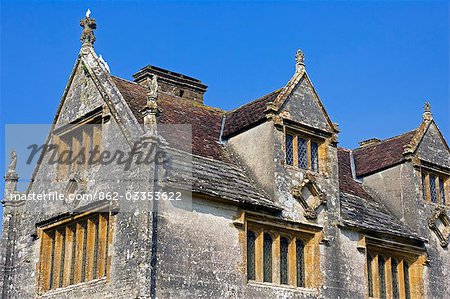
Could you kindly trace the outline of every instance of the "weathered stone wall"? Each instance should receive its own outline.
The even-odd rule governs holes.
[[[273,140],[274,129],[273,122],[269,121],[248,130],[231,138],[227,141],[227,145],[239,159],[247,170],[247,171],[266,192],[273,198],[275,188],[274,173],[275,167],[274,156],[275,150]]]
[[[374,192],[374,195],[383,199],[383,202],[386,208],[391,212],[399,219],[404,220],[405,214],[405,199],[404,197],[405,189],[410,189],[415,190],[415,182],[412,186],[407,183],[412,175],[413,175],[411,167],[405,164],[400,164],[371,175],[367,176],[362,179],[364,186],[367,186],[369,192]]]
[[[450,258],[449,249],[441,247],[439,240],[432,230],[428,227],[428,220],[435,211],[436,205],[423,200],[422,196],[421,179],[421,174],[419,169],[414,168],[412,162],[406,162],[402,164],[369,176],[365,177],[363,181],[365,187],[383,201],[386,207],[407,225],[413,229],[418,235],[427,240],[426,249],[428,260],[424,273],[424,281],[426,298],[446,298],[450,296],[449,284],[444,273],[450,273]]]
[[[318,98],[314,91],[314,89],[307,78],[303,77],[287,100],[282,108],[282,113],[288,113],[290,117],[289,118],[296,122],[307,125],[311,127],[326,130],[328,129],[326,116],[324,114],[319,104]]]

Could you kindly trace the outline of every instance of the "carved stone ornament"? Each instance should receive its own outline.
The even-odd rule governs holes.
[[[69,212],[72,211],[77,208],[81,201],[76,199],[75,195],[79,194],[83,194],[86,192],[85,183],[85,182],[77,172],[70,177],[68,182],[64,190],[64,204],[67,208]],[[72,195],[74,196],[69,196]]]
[[[450,219],[448,216],[444,207],[437,207],[435,211],[432,216],[428,220],[428,225],[431,230],[435,233],[439,240],[442,247],[446,247],[449,245],[450,227]]]
[[[433,120],[433,117],[431,111],[431,106],[429,102],[425,102],[424,106],[423,121],[429,121]]]
[[[307,174],[303,181],[297,185],[292,188],[291,192],[294,198],[298,200],[304,209],[304,216],[308,219],[316,219],[318,215],[318,210],[321,205],[326,203],[326,197],[325,193],[320,190],[316,183],[313,175]],[[305,198],[304,194],[307,193],[303,191],[306,191],[311,194],[310,198]]]
[[[9,163],[7,172],[10,173],[15,173],[15,171],[17,163],[17,155],[14,149],[13,149],[10,154],[10,163]]]
[[[296,59],[296,66],[298,70],[301,66],[304,66],[305,57],[303,52],[301,51],[303,50],[298,49],[296,52],[295,61]]]
[[[90,17],[90,11],[89,9],[86,13],[86,17],[84,19],[80,20],[80,26],[83,28],[82,33],[80,39],[83,45],[88,45],[92,46],[94,43],[96,39],[94,33],[95,28],[96,30],[96,24],[95,19],[91,18]]]

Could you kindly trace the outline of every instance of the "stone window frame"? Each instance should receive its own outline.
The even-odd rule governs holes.
[[[38,294],[59,290],[96,280],[110,280],[111,252],[110,248],[113,236],[114,217],[111,212],[89,211],[58,221],[43,225],[37,227],[37,235],[40,240],[39,260],[37,264],[37,275],[36,275],[38,290]],[[90,251],[94,254],[89,255]],[[71,250],[67,250],[70,246]]]
[[[90,115],[88,115],[79,120],[73,122],[56,129],[53,132],[53,141],[56,146],[57,144],[58,152],[58,159],[65,150],[73,150],[76,154],[79,153],[80,148],[85,148],[85,156],[89,158],[89,152],[92,147],[98,146],[101,152],[101,141],[103,120],[102,115],[102,109],[97,109]],[[65,180],[75,173],[78,173],[88,169],[88,159],[86,159],[84,164],[73,163],[69,164],[59,163],[57,165],[57,169],[58,179]],[[88,130],[91,131],[89,134]]]
[[[364,267],[366,290],[366,298],[393,298],[393,279],[392,262],[394,259],[397,263],[397,281],[399,294],[399,298],[423,298],[424,294],[424,286],[423,273],[427,258],[423,248],[396,242],[383,240],[366,236],[363,236],[359,242],[359,248],[364,249],[365,258]],[[385,287],[386,297],[380,297],[380,288],[378,259],[381,255],[384,259],[384,267]],[[404,268],[406,262],[409,267],[408,283],[405,281]],[[370,255],[372,263],[370,270],[368,264],[369,260]],[[406,296],[406,291],[407,285],[409,288],[409,297]],[[370,289],[374,293],[370,297]],[[369,276],[370,272],[372,276],[370,280]]]
[[[420,172],[421,188],[421,196],[422,200],[424,200],[428,203],[435,205],[441,205],[450,206],[450,183],[449,176],[440,172],[430,169],[421,167]],[[437,203],[432,201],[430,182],[430,175],[435,177],[434,183],[435,189],[436,199]],[[441,189],[442,188],[441,184],[443,181],[444,200],[442,200]]]
[[[322,228],[311,225],[306,225],[288,222],[278,219],[259,215],[246,212],[241,215],[240,220],[234,223],[243,226],[244,240],[244,263],[246,271],[246,281],[250,284],[254,284],[270,286],[285,287],[295,289],[319,289],[322,284],[322,275],[320,271],[320,254],[319,245],[323,239],[323,235]],[[271,235],[273,241],[272,248],[272,282],[264,282],[263,256],[263,237],[265,233]],[[254,247],[255,249],[255,279],[250,281],[247,277],[247,247],[247,235],[249,231],[253,232],[256,238]],[[288,284],[281,284],[280,251],[280,244],[281,236],[289,240],[288,253]],[[304,245],[304,286],[297,286],[296,240],[300,240]]]
[[[283,139],[284,164],[288,167],[294,168],[298,170],[310,171],[314,173],[320,173],[323,168],[322,161],[323,159],[322,154],[324,143],[324,139],[321,138],[314,135],[309,134],[284,126]],[[299,137],[307,141],[307,168],[300,167],[298,160],[298,141]],[[292,165],[288,164],[286,142],[286,135],[291,135],[293,138],[293,144],[292,149],[293,157],[293,161]],[[312,143],[317,143],[317,169],[312,169],[313,162],[311,158],[312,156]]]

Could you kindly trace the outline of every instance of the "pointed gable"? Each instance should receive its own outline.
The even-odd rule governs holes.
[[[327,115],[324,110],[320,100],[306,73],[305,74],[293,89],[281,106],[281,113],[284,114],[289,115],[290,120],[294,121],[294,122],[303,124],[313,128],[319,129],[325,131],[329,131],[330,127],[330,122]]]
[[[71,80],[68,85],[68,90],[60,111],[59,116],[56,122],[56,128],[69,123],[70,123],[103,105],[102,96],[92,80],[87,69],[79,59],[75,71]]]
[[[420,159],[430,163],[448,168],[450,168],[450,154],[448,146],[439,129],[436,124],[432,121],[423,135],[417,149],[417,154]]]

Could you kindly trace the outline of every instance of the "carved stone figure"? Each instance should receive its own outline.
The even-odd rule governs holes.
[[[11,172],[15,172],[17,161],[17,155],[14,149],[11,152],[10,156],[11,158],[10,162],[8,166],[8,172],[13,173]]]
[[[90,17],[90,11],[89,9],[86,13],[86,17],[84,19],[80,20],[80,26],[83,27],[82,34],[80,39],[83,45],[93,45],[96,39],[94,35],[94,31],[96,28],[96,24],[95,19],[91,18]]]
[[[157,98],[158,88],[157,76],[155,74],[150,81],[149,79],[149,81],[147,87],[148,87],[147,92],[147,101],[154,100],[158,99]]]

